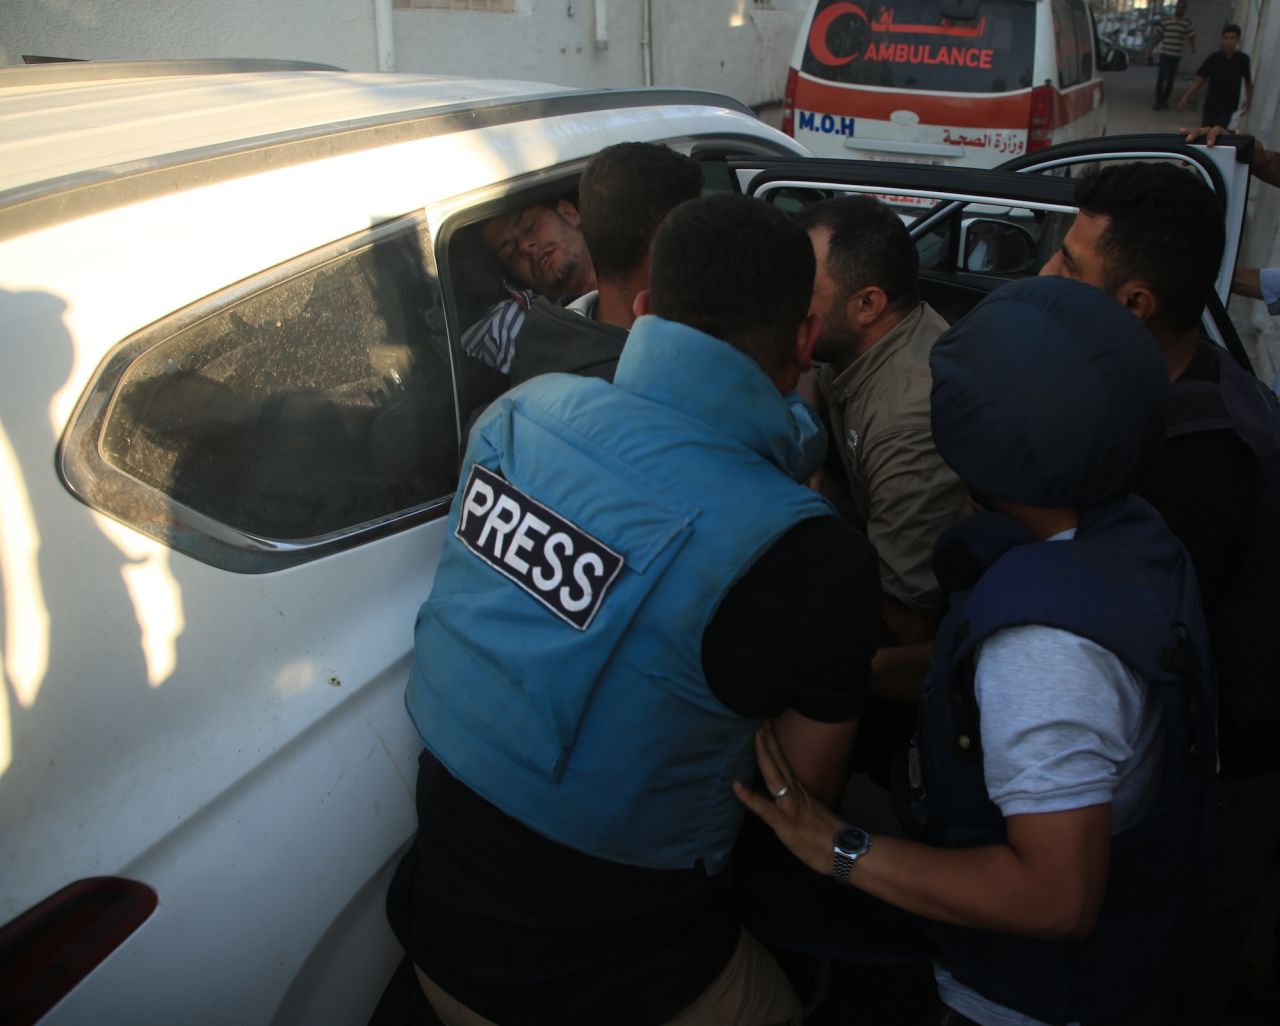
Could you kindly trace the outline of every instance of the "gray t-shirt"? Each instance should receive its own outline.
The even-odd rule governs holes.
[[[1110,803],[1113,835],[1134,824],[1155,793],[1162,768],[1159,742],[1162,730],[1158,705],[1147,702],[1147,685],[1111,652],[1084,638],[1061,629],[1034,625],[1003,629],[991,635],[979,648],[975,668],[975,697],[979,707],[985,781],[990,798],[1006,816],[1065,811]],[[957,981],[937,962],[933,969],[942,1001],[983,1026],[1045,1026],[1039,1021],[989,1001]],[[1074,537],[1074,530],[1055,535],[1050,542]]]

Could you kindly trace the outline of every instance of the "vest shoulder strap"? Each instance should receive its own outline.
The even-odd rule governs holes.
[[[1161,601],[1128,556],[1114,546],[1093,545],[1087,537],[1069,540],[1022,545],[1012,549],[992,565],[975,587],[965,607],[966,627],[958,631],[952,662],[957,665],[972,654],[985,639],[1000,629],[1034,624],[1062,629],[1087,639],[1112,652],[1138,675],[1151,680],[1169,668],[1160,664],[1164,656],[1152,657],[1152,630],[1170,629],[1169,615]],[[1170,645],[1176,646],[1170,630]]]

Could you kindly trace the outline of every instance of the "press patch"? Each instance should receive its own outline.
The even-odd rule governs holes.
[[[503,476],[473,463],[464,491],[456,536],[475,555],[522,588],[559,617],[581,631],[588,627],[625,562],[620,554],[510,484]]]

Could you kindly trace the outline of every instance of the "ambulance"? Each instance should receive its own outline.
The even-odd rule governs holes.
[[[1059,143],[1101,136],[1105,132],[1106,110],[1093,17],[1085,0],[813,0],[801,26],[785,89],[783,129],[816,155],[992,168],[1012,158]]]

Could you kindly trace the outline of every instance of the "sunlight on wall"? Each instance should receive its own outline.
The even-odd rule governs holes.
[[[737,0],[729,18],[729,26],[735,28],[743,27],[746,22],[746,15],[745,11],[747,0]]]
[[[95,519],[103,533],[124,555],[128,561],[121,569],[121,575],[133,605],[141,636],[141,645],[146,665],[149,685],[155,689],[165,683],[176,668],[176,641],[186,627],[180,587],[169,569],[169,549],[101,514],[95,514]]]

